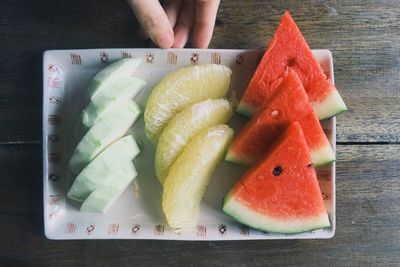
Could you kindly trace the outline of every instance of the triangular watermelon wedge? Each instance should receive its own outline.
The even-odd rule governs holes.
[[[307,93],[317,115],[320,120],[334,116],[342,112],[348,110],[346,106],[334,85],[327,77],[320,66],[299,29],[289,13],[285,12],[279,25],[251,80],[246,89],[237,109],[238,112],[250,116],[262,105],[264,101],[270,97],[276,89],[277,81],[289,66],[297,72]]]
[[[306,142],[312,157],[312,163],[316,166],[320,166],[335,161],[335,155],[317,117],[316,116],[306,94],[299,77],[294,70],[289,69],[283,79],[273,96],[264,105],[251,119],[245,126],[235,139],[231,145],[226,156],[226,160],[244,165],[251,165],[260,158],[279,135],[283,133],[290,123],[298,120],[304,132]]]
[[[223,211],[242,223],[254,228],[269,232],[286,233],[298,233],[328,227],[330,223],[321,193],[315,170],[311,164],[311,159],[300,124],[294,121],[266,155],[238,181],[224,200]]]

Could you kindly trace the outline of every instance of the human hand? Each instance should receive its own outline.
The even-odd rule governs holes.
[[[211,39],[220,0],[166,0],[161,3],[157,0],[127,0],[131,7],[141,26],[141,36],[148,37],[158,46],[162,48],[183,48],[190,38],[193,47],[198,48],[207,48]]]

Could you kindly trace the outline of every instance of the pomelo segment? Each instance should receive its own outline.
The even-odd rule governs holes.
[[[320,66],[299,29],[289,13],[285,12],[280,23],[261,60],[238,106],[237,111],[245,115],[251,115],[255,112],[272,96],[276,89],[278,84],[276,82],[284,73],[288,67],[294,69],[299,76],[313,106],[318,118],[323,119],[328,118],[347,110],[347,108],[332,82],[327,77]]]
[[[87,98],[92,99],[99,93],[103,90],[111,83],[132,75],[140,65],[142,63],[142,59],[136,58],[138,59],[126,58],[114,62],[106,67],[96,74],[91,83],[87,91]]]
[[[69,165],[71,171],[77,174],[85,167],[102,151],[108,146],[123,136],[130,128],[139,116],[140,114],[140,107],[133,101],[129,101],[121,105],[108,114],[102,117],[85,135],[76,148],[70,160]]]
[[[124,162],[120,168],[116,170],[108,176],[106,178],[86,199],[81,206],[80,211],[85,212],[96,212],[103,213],[107,212],[112,205],[128,186],[137,175],[137,172],[132,162],[128,161],[129,162]]]
[[[330,223],[319,186],[315,170],[311,164],[311,159],[301,126],[298,122],[293,122],[257,164],[252,167],[236,184],[224,200],[223,211],[242,223],[254,228],[269,232],[284,233],[298,233],[328,227]]]
[[[164,183],[164,190],[162,200],[162,207],[169,225],[174,228],[187,229],[191,229],[196,225],[199,215],[200,203],[210,179],[213,173],[223,156],[233,137],[233,130],[226,125],[218,125],[204,130],[192,139],[189,142],[170,169],[169,173]]]
[[[84,201],[98,186],[100,184],[122,166],[125,162],[130,162],[139,154],[140,150],[133,136],[131,134],[120,139],[109,146],[101,153],[87,166],[83,170],[76,178],[68,193],[68,197],[77,201]]]
[[[205,100],[222,98],[226,95],[229,86],[231,71],[228,67],[222,65],[210,64],[198,65],[181,68],[166,75],[158,84],[154,89],[147,101],[144,115],[145,125],[145,132],[148,137],[153,143],[157,143],[159,137],[162,131],[172,117],[189,105],[195,103]]]
[[[111,83],[107,86],[91,100],[88,106],[83,110],[82,115],[82,123],[87,129],[93,126],[98,120],[100,118],[109,112],[116,108],[123,102],[132,100],[146,83],[146,82],[141,79],[134,77],[126,77]]]
[[[295,71],[289,69],[275,93],[253,117],[235,139],[227,153],[226,160],[245,165],[250,165],[257,161],[280,134],[282,134],[291,122],[295,121],[299,121],[303,129],[306,141],[312,156],[312,163],[316,166],[320,166],[331,162],[335,160],[335,155],[325,134],[314,112],[311,104],[309,103],[307,95],[298,76]]]
[[[155,166],[156,174],[161,184],[163,184],[169,169],[178,156],[182,151],[184,147],[189,141],[192,138],[204,129],[205,129],[218,124],[223,124],[227,122],[232,115],[232,109],[230,104],[227,100],[221,99],[214,100],[210,99],[189,106],[179,113],[175,115],[164,129],[158,141],[155,157]]]

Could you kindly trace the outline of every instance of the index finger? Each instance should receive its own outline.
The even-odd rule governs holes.
[[[210,42],[214,28],[217,13],[220,0],[197,0],[196,5],[195,24],[192,36],[192,43],[193,47],[200,48],[207,48]]]
[[[170,48],[174,41],[174,35],[173,30],[168,18],[159,2],[156,0],[127,0],[143,29],[153,41],[155,43],[162,48]]]

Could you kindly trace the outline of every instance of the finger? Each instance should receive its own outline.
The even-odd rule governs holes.
[[[211,40],[219,4],[221,2],[218,0],[197,0],[196,3],[195,26],[194,27],[192,37],[192,43],[193,47],[198,48],[207,48]]]
[[[174,29],[175,34],[174,39],[174,43],[172,47],[177,48],[183,48],[187,42],[189,38],[191,32],[193,28],[194,21],[195,7],[195,0],[183,0],[181,11],[179,15],[178,21]]]
[[[129,3],[134,13],[137,18],[143,29],[148,35],[159,47],[164,48],[170,48],[174,41],[173,30],[165,13],[159,2],[156,0],[128,0],[128,4]]]
[[[163,3],[162,5],[167,16],[170,22],[171,27],[174,28],[178,19],[179,14],[181,9],[183,0],[166,0],[168,1],[163,1]]]

